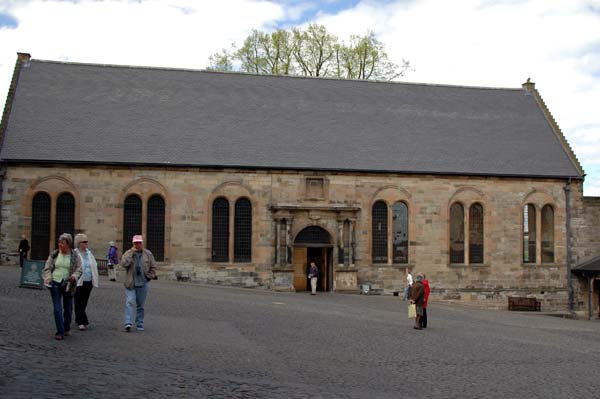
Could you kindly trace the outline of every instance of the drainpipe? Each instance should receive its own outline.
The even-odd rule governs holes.
[[[593,290],[593,286],[594,278],[592,273],[588,277],[589,294],[588,297],[589,320],[592,320],[593,314],[592,304]]]
[[[567,271],[568,304],[568,309],[569,313],[573,313],[574,294],[573,289],[572,277],[571,268],[571,240],[570,215],[571,211],[570,200],[570,191],[571,177],[568,181],[564,187],[566,204],[566,235],[567,257],[566,261]]]

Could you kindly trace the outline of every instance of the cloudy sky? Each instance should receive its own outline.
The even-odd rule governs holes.
[[[209,55],[234,43],[241,43],[252,29],[269,30],[313,23],[323,24],[331,32],[342,38],[372,30],[385,44],[391,58],[398,63],[403,59],[409,59],[415,69],[403,81],[489,87],[518,87],[530,76],[577,155],[587,175],[584,190],[585,195],[600,196],[600,0],[327,0],[323,1],[281,0],[264,1],[246,0],[0,0],[0,106],[3,106],[14,66],[17,52],[27,52],[37,59],[98,63],[175,67],[201,69],[206,67]]]

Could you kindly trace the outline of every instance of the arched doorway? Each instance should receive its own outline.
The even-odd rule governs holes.
[[[294,240],[294,245],[292,262],[294,267],[294,287],[297,292],[309,291],[310,287],[308,279],[308,268],[311,261],[315,262],[319,269],[320,275],[317,288],[318,291],[331,291],[333,287],[333,262],[332,249],[333,247],[331,235],[324,229],[318,226],[308,226],[298,233]]]

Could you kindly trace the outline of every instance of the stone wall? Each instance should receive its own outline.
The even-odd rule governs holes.
[[[572,234],[573,240],[573,254],[575,263],[579,263],[593,257],[600,256],[600,197],[588,197],[579,195],[581,191],[574,191],[580,197],[573,200],[575,206],[573,216],[573,230]]]
[[[582,184],[572,184],[573,202],[572,225],[573,256],[572,261],[573,266],[592,258],[600,256],[600,197],[589,197],[583,196]],[[583,309],[588,309],[589,285],[587,279],[580,277],[574,277],[575,299],[576,308]],[[598,290],[593,293],[593,300],[594,314],[598,314]]]
[[[276,217],[287,217],[290,221],[291,241],[306,226],[319,225],[330,233],[336,250],[340,245],[346,249],[345,268],[350,262],[357,271],[357,284],[369,282],[375,292],[389,293],[403,290],[405,268],[426,273],[436,296],[470,301],[476,299],[505,305],[508,295],[530,295],[543,299],[543,309],[559,308],[566,299],[566,227],[564,180],[415,175],[326,173],[282,171],[214,170],[176,168],[7,165],[3,186],[0,249],[4,259],[17,248],[20,234],[31,234],[31,200],[37,191],[50,193],[53,205],[59,193],[70,191],[76,199],[75,229],[88,233],[95,256],[104,257],[111,239],[122,249],[123,201],[131,192],[140,195],[145,205],[150,195],[159,194],[164,198],[166,206],[165,261],[160,264],[160,278],[188,278],[193,281],[251,287],[278,288],[275,284],[290,283],[289,275],[272,273],[276,262]],[[237,198],[250,198],[253,212],[252,263],[211,263],[211,204],[216,197],[227,197],[232,208]],[[371,261],[371,207],[378,199],[387,202],[390,212],[394,203],[401,200],[409,206],[409,264],[388,263],[374,265]],[[484,264],[453,264],[449,263],[449,208],[456,201],[464,205],[466,225],[469,206],[477,202],[484,207]],[[533,203],[539,212],[544,205],[551,204],[554,210],[555,259],[553,263],[541,264],[538,244],[538,262],[524,265],[522,261],[522,233],[523,205]],[[588,228],[582,218],[584,207],[599,209],[587,200],[579,199],[574,201],[574,231]],[[349,236],[348,220],[354,230],[355,248],[353,259],[349,257],[349,238],[339,240],[340,234]],[[577,243],[594,243],[593,232]]]

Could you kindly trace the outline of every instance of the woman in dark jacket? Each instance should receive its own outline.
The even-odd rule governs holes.
[[[423,278],[423,274],[417,274],[416,280],[411,289],[411,298],[410,302],[416,304],[416,311],[415,324],[414,329],[422,330],[420,322],[421,318],[423,315],[423,307],[425,294],[425,290],[422,282]]]

